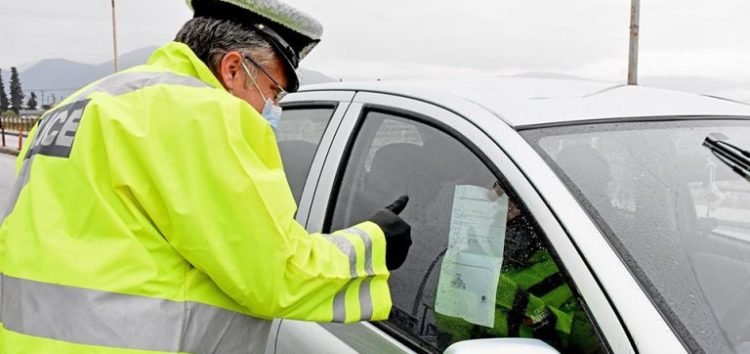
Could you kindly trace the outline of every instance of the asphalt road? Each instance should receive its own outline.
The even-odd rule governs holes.
[[[15,178],[15,162],[16,156],[0,153],[0,214],[2,214],[6,208],[8,196],[10,189],[14,182]]]

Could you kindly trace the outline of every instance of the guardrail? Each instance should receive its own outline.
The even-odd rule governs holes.
[[[0,117],[0,146],[5,147],[14,147],[20,151],[23,145],[23,141],[28,135],[28,133],[36,122],[39,117],[31,116],[12,116],[4,115]]]

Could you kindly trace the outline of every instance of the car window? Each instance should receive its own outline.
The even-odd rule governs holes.
[[[389,320],[383,325],[415,340],[427,349],[441,351],[451,344],[463,340],[488,337],[535,337],[546,341],[565,353],[595,353],[604,351],[598,336],[567,278],[560,269],[535,221],[505,184],[467,147],[449,135],[429,125],[392,114],[370,111],[366,116],[351,149],[349,160],[345,162],[336,201],[330,215],[333,230],[365,220],[376,211],[403,194],[409,195],[411,201],[402,215],[412,226],[413,244],[405,265],[392,273],[389,281],[394,305]]]
[[[276,135],[286,175],[296,202],[299,204],[302,192],[316,151],[326,127],[332,116],[335,106],[329,106],[285,108]]]
[[[736,146],[743,149],[750,147],[750,120],[723,120],[705,117],[705,119],[623,122],[573,125],[530,130],[522,133],[555,170],[604,233],[690,352],[733,353],[750,353],[750,209],[750,183],[737,167],[723,155],[711,149],[707,138],[716,136],[724,147]]]

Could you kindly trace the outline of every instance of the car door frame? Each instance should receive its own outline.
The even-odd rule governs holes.
[[[340,90],[342,91],[319,91],[292,93],[284,97],[281,103],[282,108],[287,109],[314,108],[334,106],[333,112],[317,147],[302,191],[295,218],[301,225],[306,226],[311,203],[323,165],[338,127],[344,118],[348,108],[355,95],[354,91]],[[265,353],[275,353],[282,320],[276,319],[272,324]]]
[[[338,127],[320,171],[313,197],[307,213],[307,229],[318,231],[323,229],[341,166],[341,160],[346,157],[365,112],[370,107],[381,108],[388,112],[401,113],[418,120],[424,120],[432,126],[436,126],[481,151],[480,155],[495,173],[500,173],[511,185],[540,225],[577,287],[602,334],[613,353],[630,353],[635,352],[634,346],[616,311],[590,271],[586,263],[555,216],[527,178],[497,143],[469,120],[453,111],[415,98],[372,92],[357,92],[348,108],[345,116]],[[333,325],[322,325],[337,338],[346,338],[353,329],[349,326]],[[386,335],[381,329],[369,323],[354,324],[379,335]],[[407,343],[411,349],[420,349],[412,343]],[[497,119],[497,123],[505,124]]]
[[[354,91],[314,91],[291,94],[286,96],[281,104],[283,109],[291,109],[327,107],[333,105],[334,109],[331,118],[326,127],[315,152],[303,189],[297,211],[296,217],[297,221],[304,226],[307,222],[310,206],[324,162],[328,153],[337,130],[343,119],[355,95]]]

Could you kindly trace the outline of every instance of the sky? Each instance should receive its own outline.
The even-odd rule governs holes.
[[[352,79],[386,79],[414,77],[456,77],[518,74],[532,72],[549,72],[624,83],[627,73],[628,36],[630,0],[472,0],[450,1],[422,0],[287,0],[293,5],[318,18],[325,27],[323,42],[302,62],[303,66],[335,78]],[[643,81],[665,77],[693,78],[693,83],[720,82],[707,88],[710,93],[750,101],[750,0],[643,0],[641,11],[640,75]],[[40,59],[58,57],[89,63],[100,63],[112,59],[112,46],[110,0],[3,0],[0,4],[0,68],[27,67]],[[183,0],[117,0],[118,43],[121,53],[147,46],[156,46],[172,39],[179,28],[191,15]]]

